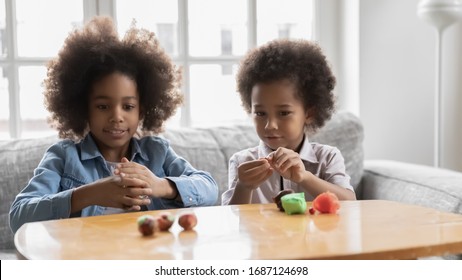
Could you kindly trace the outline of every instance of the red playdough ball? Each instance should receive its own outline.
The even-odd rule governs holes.
[[[185,230],[192,230],[197,224],[197,218],[195,214],[193,213],[188,213],[180,216],[178,220],[179,225]]]
[[[168,231],[173,224],[175,219],[175,216],[169,213],[161,213],[157,218],[158,227],[160,231]]]
[[[138,227],[139,232],[144,236],[146,236],[153,235],[157,230],[158,232],[158,223],[157,219],[150,215],[144,215],[139,217],[137,221]]]
[[[314,209],[320,212],[320,213],[335,214],[340,207],[340,204],[338,198],[335,194],[328,191],[318,195],[313,201],[312,205]]]

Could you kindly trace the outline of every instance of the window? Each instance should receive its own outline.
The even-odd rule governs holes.
[[[42,82],[46,74],[46,63],[52,57],[56,56],[68,32],[83,24],[84,19],[88,19],[97,14],[111,15],[117,22],[119,32],[122,36],[132,22],[136,20],[136,25],[154,31],[166,51],[183,71],[183,92],[185,96],[185,102],[174,117],[168,121],[167,126],[209,126],[248,121],[248,117],[240,105],[240,100],[236,91],[235,76],[239,61],[247,50],[275,38],[312,38],[313,24],[313,0],[136,0],[97,0],[93,1],[77,0],[0,0],[0,43],[1,47],[0,64],[0,139],[35,137],[55,133],[46,122],[47,113],[43,105]]]
[[[57,54],[65,38],[70,30],[83,24],[83,0],[70,0],[66,1],[56,0],[0,0],[0,30],[2,53],[0,60],[0,70],[2,74],[0,78],[0,139],[11,138],[29,138],[53,134],[46,121],[47,113],[43,104],[43,89],[41,85],[43,80],[46,76],[46,64],[49,59]]]

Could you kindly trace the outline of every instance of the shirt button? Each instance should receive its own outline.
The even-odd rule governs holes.
[[[190,202],[193,200],[190,196],[189,199]]]

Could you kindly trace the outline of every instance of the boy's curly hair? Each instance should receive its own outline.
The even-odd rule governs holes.
[[[183,102],[183,97],[180,92],[181,73],[161,47],[158,42],[153,32],[143,29],[139,29],[132,25],[123,38],[119,39],[115,25],[110,17],[95,17],[81,29],[72,31],[67,38],[57,57],[49,62],[44,87],[45,107],[51,114],[49,121],[53,127],[57,129],[61,138],[77,139],[83,138],[88,131],[88,100],[93,84],[106,76],[115,72],[119,72],[131,78],[136,82],[140,100],[142,125],[141,129],[157,133],[162,131],[163,122],[175,113],[176,109]]]
[[[250,51],[241,62],[237,75],[237,89],[240,95],[243,106],[247,113],[251,113],[252,104],[251,99],[252,88],[258,83],[267,83],[287,79],[293,82],[304,105],[305,110],[310,112],[313,117],[313,121],[307,129],[314,131],[323,126],[327,120],[329,120],[335,109],[335,98],[333,92],[336,80],[330,68],[325,56],[318,45],[309,41],[301,40],[276,39]]]

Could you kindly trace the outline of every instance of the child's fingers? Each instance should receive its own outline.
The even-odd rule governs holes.
[[[148,180],[151,176],[155,175],[147,168],[139,164],[131,162],[127,163],[121,163],[115,170],[114,174],[119,175],[123,177],[127,177],[138,178],[144,180]]]
[[[273,157],[273,159],[271,165],[276,168],[279,172],[280,171],[284,170],[285,171],[292,166],[297,165],[300,160],[300,158],[299,154],[291,150],[284,149],[278,149]]]
[[[281,173],[285,173],[286,171],[292,167],[297,165],[297,164],[289,160],[286,161],[280,165],[279,170]]]
[[[131,162],[128,163],[122,163],[118,164],[117,168],[115,169],[115,173],[119,174],[122,173],[138,173],[143,172],[141,171],[145,169],[140,166]]]
[[[121,175],[119,174],[123,171],[121,171],[121,167],[122,169],[124,165],[125,166],[126,163],[130,163],[130,161],[125,157],[124,156],[121,160],[121,163],[117,165],[113,172],[116,175]]]
[[[127,211],[140,211],[141,209],[142,208],[138,205],[134,205],[130,206],[125,205],[123,209]]]
[[[151,196],[152,194],[152,190],[151,188],[139,187],[129,187],[126,193],[127,195],[135,197],[142,197]]]
[[[272,175],[273,171],[273,169],[266,169],[262,170],[258,170],[257,172],[249,173],[247,175],[246,180],[255,184],[259,184],[267,179]]]
[[[277,166],[275,165],[281,164],[281,162],[285,161],[286,156],[287,158],[287,153],[291,151],[283,148],[278,148],[278,149],[270,154],[271,164]]]
[[[125,196],[122,201],[123,205],[130,206],[131,204],[132,208],[134,206],[148,205],[152,202],[151,201],[149,198],[145,198],[135,197]]]
[[[115,184],[120,187],[121,187],[125,186],[127,182],[124,180],[124,176],[123,176],[119,174],[116,174],[110,177],[110,182],[111,182]]]
[[[148,188],[149,186],[148,182],[145,180],[144,180],[137,178],[127,176],[123,176],[122,179],[121,183],[118,183],[118,185],[121,185],[129,187],[133,187],[143,189]]]
[[[240,178],[248,178],[252,180],[252,179],[257,178],[263,174],[266,174],[268,170],[272,170],[271,166],[267,162],[264,164],[255,166],[247,169],[243,168],[240,170],[239,175]]]
[[[270,166],[267,162],[267,164],[264,164],[249,168],[244,171],[247,173],[260,173],[267,170],[267,169],[271,167]]]
[[[281,168],[284,163],[286,163],[286,162],[288,158],[286,154],[282,154],[277,157],[278,158],[273,158],[272,163],[271,165],[276,168],[279,169]]]
[[[240,165],[239,167],[247,170],[250,169],[260,166],[265,165],[268,163],[267,159],[263,158],[261,159],[259,159],[245,162],[241,164]]]

